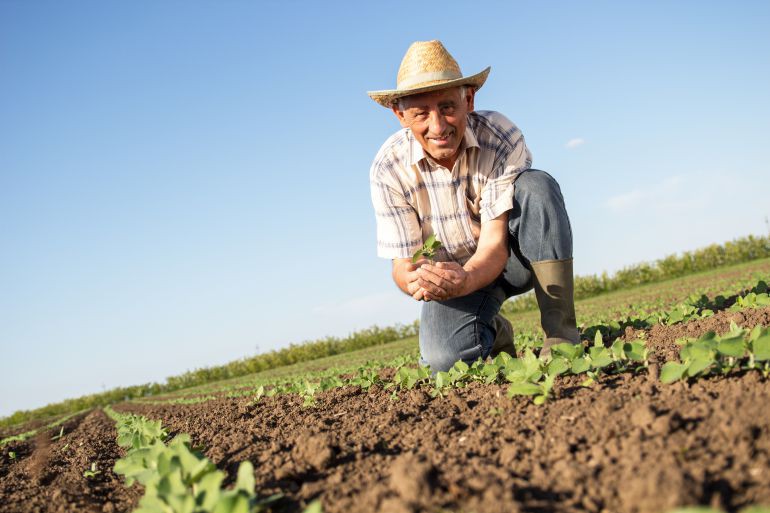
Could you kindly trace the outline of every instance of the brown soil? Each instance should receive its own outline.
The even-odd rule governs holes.
[[[661,513],[679,505],[706,504],[732,512],[750,504],[770,504],[770,382],[756,371],[668,385],[658,382],[654,363],[649,372],[606,376],[591,388],[581,388],[577,376],[558,380],[553,401],[538,407],[527,398],[506,399],[504,385],[487,386],[475,384],[432,399],[424,390],[411,390],[392,402],[389,392],[376,389],[368,393],[349,387],[318,394],[316,407],[303,408],[297,396],[264,397],[256,405],[248,398],[222,399],[192,406],[124,404],[115,408],[161,419],[172,433],[190,432],[194,443],[206,447],[206,455],[233,477],[239,462],[248,459],[255,464],[258,491],[285,494],[272,511],[299,512],[311,499],[320,498],[325,512],[367,512],[464,511]],[[127,511],[138,502],[138,489],[126,490],[109,470],[119,455],[113,425],[101,412],[93,412],[65,431],[65,437],[46,445],[48,437],[4,447],[0,452],[0,511]],[[676,338],[728,331],[731,318],[744,327],[770,323],[770,308],[740,312],[718,312],[714,317],[671,327],[655,327],[645,333],[656,363],[671,357]],[[94,460],[104,472],[92,481],[81,476]],[[17,459],[8,464],[7,449],[17,451]],[[639,334],[629,328],[627,338]]]
[[[117,435],[114,424],[100,409],[84,415],[80,415],[65,422],[63,435],[59,438],[51,440],[60,433],[61,426],[39,433],[34,439],[6,444],[0,451],[0,512],[107,512],[128,511],[137,504],[141,493],[137,488],[126,489],[117,475],[112,472],[113,463],[124,454],[115,443]],[[84,477],[83,472],[90,469],[94,462],[101,473],[91,478]],[[16,457],[11,459],[8,452],[14,452]]]

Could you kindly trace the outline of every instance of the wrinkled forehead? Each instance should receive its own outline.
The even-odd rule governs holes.
[[[423,93],[405,96],[400,99],[400,103],[406,108],[425,107],[444,102],[451,101],[461,101],[461,87],[454,87],[445,89]]]

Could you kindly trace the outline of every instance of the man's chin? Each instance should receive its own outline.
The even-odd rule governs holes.
[[[450,159],[457,154],[457,150],[452,150],[446,149],[444,150],[440,150],[438,151],[434,150],[427,152],[434,160],[439,161]]]

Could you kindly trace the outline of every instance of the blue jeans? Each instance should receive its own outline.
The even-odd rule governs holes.
[[[493,321],[503,302],[509,297],[523,293],[533,288],[533,276],[529,262],[572,258],[572,231],[559,185],[547,172],[531,169],[520,174],[515,181],[513,209],[509,213],[509,237],[510,253],[505,269],[498,279],[486,287],[468,295],[444,301],[432,301],[422,304],[419,339],[422,365],[429,365],[433,371],[447,371],[458,359],[470,364],[479,358],[486,358],[491,351],[496,336]]]

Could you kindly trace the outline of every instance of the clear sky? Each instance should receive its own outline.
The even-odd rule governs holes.
[[[2,0],[0,10],[0,416],[114,386],[138,384],[326,335],[342,336],[367,326],[410,322],[418,316],[418,304],[398,292],[390,280],[389,262],[377,258],[367,171],[383,139],[399,128],[394,115],[369,99],[364,91],[393,88],[400,60],[412,40],[441,39],[468,75],[492,65],[490,77],[476,98],[476,108],[502,111],[522,129],[537,167],[548,171],[560,181],[574,228],[576,273],[595,273],[745,235],[766,233],[770,184],[770,3],[764,1],[452,2],[144,1],[118,2]]]

